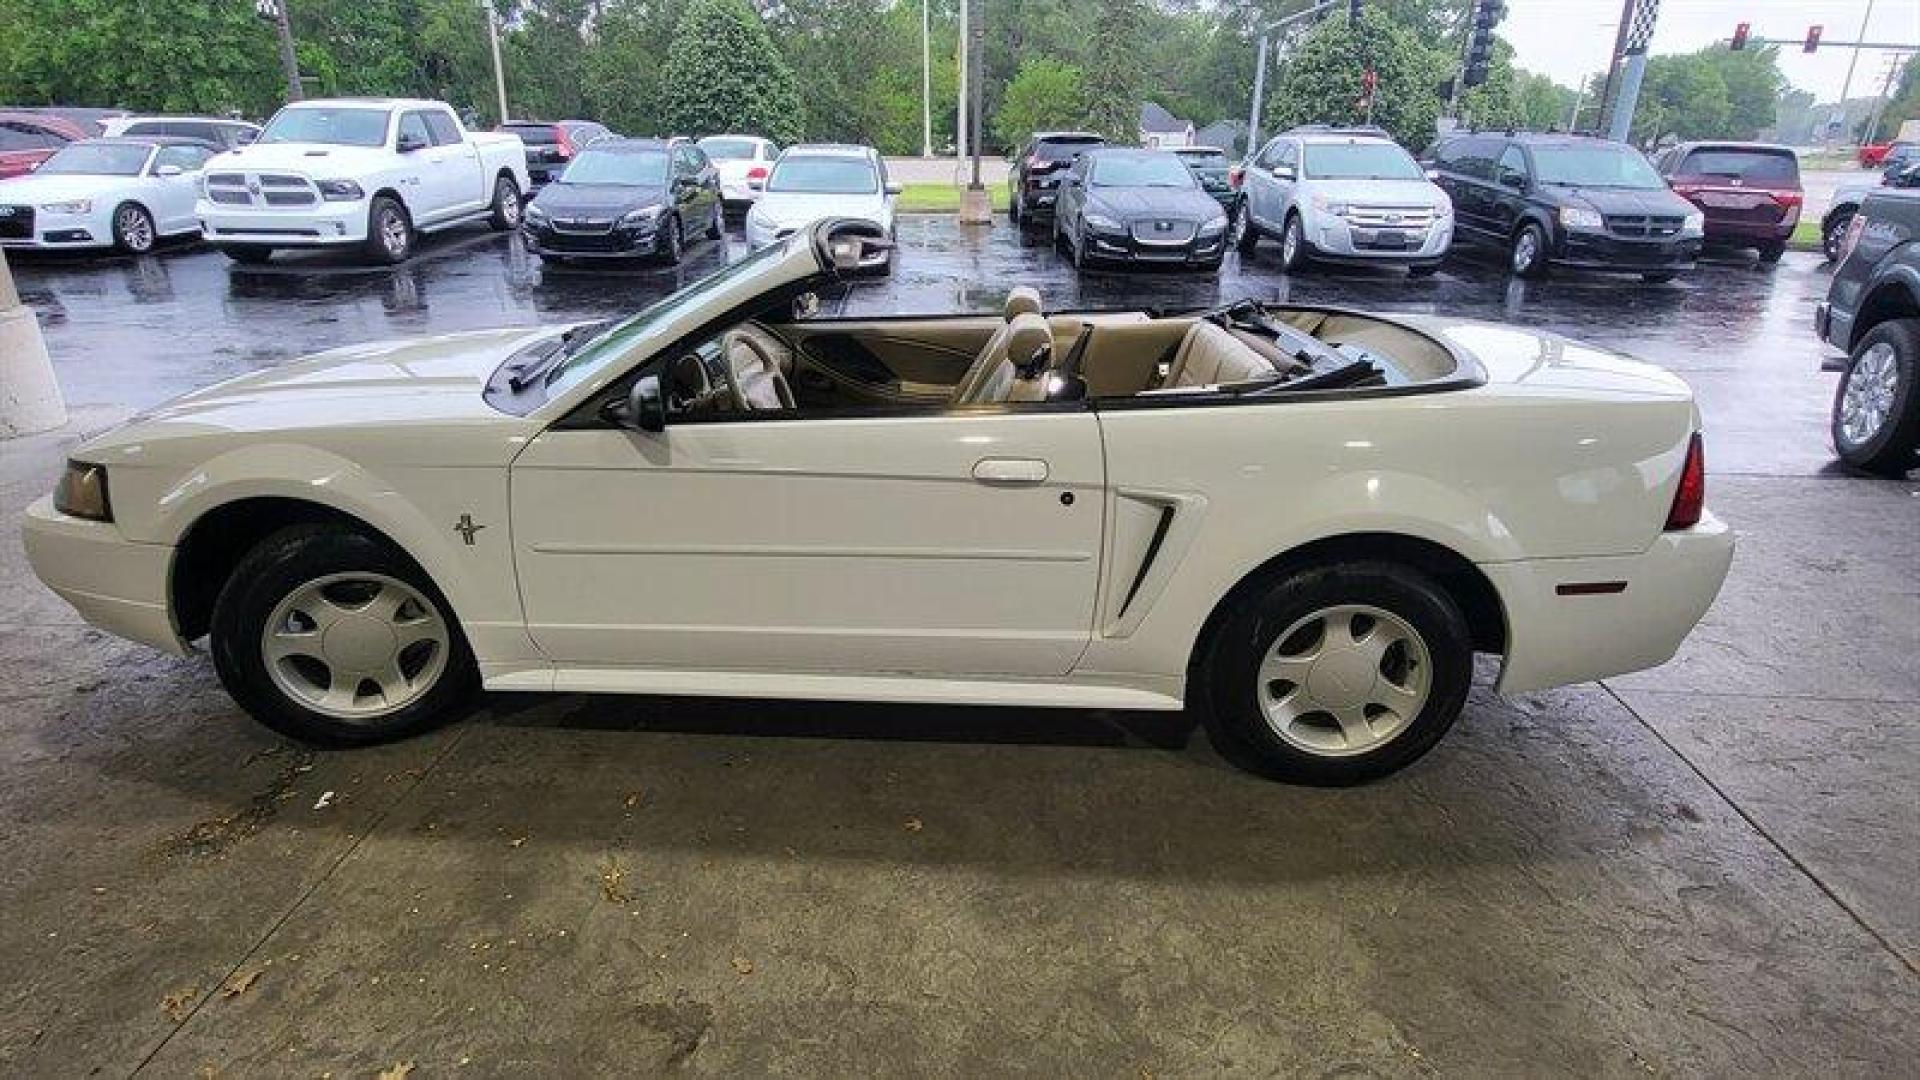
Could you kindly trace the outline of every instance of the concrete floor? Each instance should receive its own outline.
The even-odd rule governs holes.
[[[1802,256],[1770,272],[1735,261],[1661,288],[1592,277],[1513,286],[1493,267],[1460,261],[1423,283],[1392,275],[1280,276],[1271,251],[1212,276],[1075,274],[1043,247],[917,218],[895,280],[851,290],[843,309],[927,311],[991,306],[1011,283],[1037,283],[1051,305],[1186,302],[1249,294],[1470,314],[1559,328],[1681,371],[1698,388],[1709,424],[1710,503],[1741,532],[1726,591],[1678,659],[1652,672],[1503,703],[1481,687],[1449,740],[1407,773],[1355,791],[1284,788],[1232,771],[1182,718],[1157,715],[577,697],[493,697],[471,721],[396,747],[316,754],[274,737],[237,712],[203,660],[172,659],[89,630],[27,573],[14,529],[79,435],[186,388],[324,346],[444,328],[550,320],[634,308],[721,257],[709,250],[688,270],[550,271],[483,232],[443,238],[400,271],[360,271],[320,258],[240,272],[209,252],[15,265],[77,413],[68,431],[0,445],[0,966],[0,1075],[366,1075],[411,1061],[417,1074],[1359,1075],[1910,1076],[1920,1033],[1920,483],[1854,478],[1831,469],[1822,426],[1832,383],[1807,324],[1826,272]]]

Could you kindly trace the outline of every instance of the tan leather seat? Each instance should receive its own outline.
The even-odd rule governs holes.
[[[1023,315],[1040,316],[1041,308],[1039,292],[1031,287],[1021,286],[1010,290],[1003,309],[1005,322],[984,345],[973,363],[958,382],[952,400],[956,403],[965,403],[979,394],[982,386],[995,372],[998,361],[1006,356],[1007,340],[1013,321]]]
[[[1036,353],[1052,350],[1053,337],[1046,320],[1037,313],[1022,313],[1009,322],[1003,341],[997,335],[991,354],[983,354],[982,360],[988,364],[986,374],[965,396],[956,397],[955,405],[993,404],[1014,401],[1044,401],[1046,392],[1045,379],[1050,363],[1035,366]],[[1021,373],[1022,367],[1031,369],[1024,377]]]
[[[1181,388],[1220,385],[1272,378],[1276,374],[1273,364],[1227,330],[1212,322],[1202,320],[1195,323],[1187,332],[1173,358],[1164,388]]]

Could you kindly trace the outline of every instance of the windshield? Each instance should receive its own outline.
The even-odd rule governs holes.
[[[523,143],[530,145],[556,145],[559,141],[559,136],[554,125],[546,124],[508,124],[496,129],[502,132],[512,134],[520,138]]]
[[[751,139],[707,138],[699,140],[697,145],[711,158],[717,161],[734,160],[750,160],[755,157],[757,144]]]
[[[870,163],[862,159],[818,156],[785,157],[776,166],[767,184],[767,191],[774,192],[868,194],[879,191],[878,175]]]
[[[1424,174],[1413,157],[1398,145],[1384,142],[1355,142],[1351,143],[1308,143],[1303,147],[1302,168],[1304,177],[1320,179],[1379,179],[1416,180],[1424,178]]]
[[[1045,161],[1058,161],[1069,160],[1085,151],[1105,145],[1104,140],[1091,136],[1049,139],[1038,142],[1034,148],[1034,156]]]
[[[1193,174],[1179,159],[1170,154],[1156,155],[1128,155],[1097,158],[1093,164],[1089,182],[1092,186],[1103,187],[1191,188],[1195,186]]]
[[[1728,177],[1747,183],[1778,185],[1797,185],[1799,181],[1796,156],[1790,151],[1765,151],[1730,149],[1723,150],[1703,149],[1690,153],[1677,171],[1678,175]]]
[[[1215,151],[1203,152],[1180,152],[1177,156],[1189,166],[1196,169],[1224,169],[1229,165],[1225,152]]]
[[[260,143],[312,143],[353,146],[379,146],[384,143],[389,112],[381,109],[341,107],[303,107],[283,109],[273,117],[256,141]]]
[[[751,277],[779,262],[791,252],[793,244],[811,243],[810,234],[802,231],[750,254],[740,261],[724,267],[615,324],[566,357],[545,375],[548,400],[577,384],[601,365],[626,353],[630,346],[653,331],[656,327],[704,304],[710,295],[741,279]]]
[[[151,146],[134,144],[76,143],[59,150],[36,171],[38,175],[62,174],[76,175],[138,176],[142,170],[152,150]]]
[[[560,181],[564,184],[657,187],[665,184],[668,171],[668,158],[665,151],[623,152],[588,149],[575,158],[562,175]]]
[[[1665,188],[1665,183],[1641,154],[1629,148],[1600,146],[1584,147],[1565,146],[1553,147],[1536,146],[1533,151],[1539,183],[1555,185],[1648,190]]]

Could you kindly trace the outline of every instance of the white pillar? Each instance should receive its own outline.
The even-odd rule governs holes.
[[[33,311],[19,301],[4,253],[0,253],[0,438],[10,438],[58,428],[67,422],[68,414]]]

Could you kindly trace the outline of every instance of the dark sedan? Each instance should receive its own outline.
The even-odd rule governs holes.
[[[1227,211],[1230,220],[1238,215],[1244,197],[1239,184],[1239,173],[1222,148],[1206,146],[1175,147],[1172,152],[1189,166],[1200,181],[1203,189]]]
[[[691,237],[721,238],[723,226],[718,172],[704,154],[689,143],[636,139],[610,139],[582,150],[555,181],[542,188],[527,206],[521,224],[526,246],[545,259],[608,258],[655,256],[668,263],[677,263]]]
[[[1224,254],[1229,217],[1182,160],[1167,151],[1107,148],[1090,151],[1079,157],[1060,185],[1054,231],[1056,242],[1064,242],[1076,267],[1103,261],[1218,268]]]

